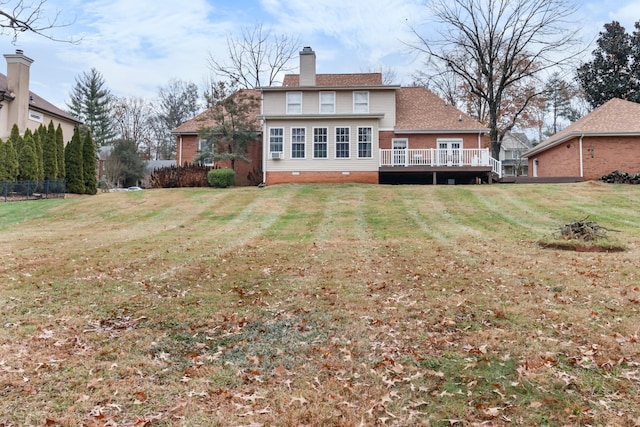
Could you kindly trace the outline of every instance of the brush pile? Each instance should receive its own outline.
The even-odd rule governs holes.
[[[605,175],[600,178],[601,181],[606,183],[623,184],[640,184],[640,173],[636,174],[632,173],[628,173],[623,171],[615,171],[611,173],[606,175]]]
[[[583,219],[571,222],[560,227],[559,231],[554,234],[556,238],[564,240],[574,240],[591,241],[599,239],[607,238],[606,234],[609,230],[599,225],[593,221],[587,221],[588,216]]]

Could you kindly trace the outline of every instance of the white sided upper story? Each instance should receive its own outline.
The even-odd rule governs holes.
[[[380,130],[393,129],[396,120],[395,109],[395,91],[400,87],[395,85],[383,85],[381,73],[337,74],[316,74],[316,55],[310,47],[305,47],[300,53],[300,74],[290,74],[285,76],[282,86],[265,87],[261,88],[263,93],[262,118],[266,120],[303,121],[376,119]]]

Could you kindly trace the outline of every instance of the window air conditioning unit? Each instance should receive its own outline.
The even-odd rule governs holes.
[[[283,153],[281,152],[271,152],[271,159],[281,159],[283,157]]]

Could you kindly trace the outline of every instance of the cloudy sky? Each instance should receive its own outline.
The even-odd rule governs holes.
[[[31,90],[53,103],[63,108],[78,75],[95,67],[103,76],[107,86],[115,95],[155,98],[159,87],[176,78],[202,85],[209,74],[208,59],[210,55],[224,61],[227,37],[237,36],[242,28],[253,28],[257,23],[273,29],[274,33],[299,37],[302,46],[312,46],[317,55],[318,73],[342,73],[392,69],[396,74],[398,84],[410,84],[412,73],[419,68],[420,62],[405,46],[412,40],[411,27],[430,21],[426,0],[198,0],[179,1],[158,0],[46,0],[45,13],[49,18],[60,12],[59,21],[71,25],[54,30],[52,34],[59,39],[82,39],[76,44],[56,42],[28,33],[21,34],[15,44],[8,35],[0,36],[1,53],[11,53],[18,49],[34,60],[31,69]],[[640,0],[576,0],[580,6],[578,18],[587,39],[595,39],[605,23],[617,20],[631,33],[634,22],[640,20]],[[6,73],[6,64],[2,64],[0,72]],[[11,4],[17,1],[2,1]]]

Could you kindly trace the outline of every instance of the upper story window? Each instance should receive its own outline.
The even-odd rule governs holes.
[[[319,108],[320,113],[329,114],[335,113],[335,92],[320,92],[320,110]]]
[[[287,114],[302,114],[302,92],[286,92],[286,103],[287,101],[286,110]]]
[[[353,93],[353,109],[354,113],[369,113],[369,92],[363,91],[357,91]]]

